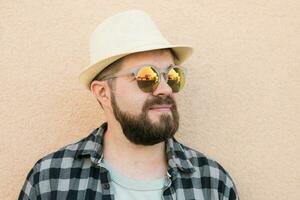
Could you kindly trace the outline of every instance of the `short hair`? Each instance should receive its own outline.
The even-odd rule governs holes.
[[[97,75],[96,76],[93,80],[93,81],[96,80],[100,81],[105,79],[105,77],[109,76],[107,75],[115,74],[120,70],[122,62],[124,57],[122,58],[121,58],[112,63],[106,67]],[[107,80],[108,82],[108,86],[109,84],[110,89],[113,89],[113,85],[114,79],[112,78]]]

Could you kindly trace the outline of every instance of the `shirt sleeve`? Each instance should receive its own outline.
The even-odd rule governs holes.
[[[226,200],[224,199],[229,200],[239,200],[239,196],[235,185],[231,177],[228,175],[226,183],[229,187],[228,198],[226,197],[223,199]]]
[[[19,195],[18,200],[36,200],[38,195],[34,184],[34,168],[32,168],[30,172],[28,174]]]

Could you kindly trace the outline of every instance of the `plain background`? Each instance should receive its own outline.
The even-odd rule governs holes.
[[[89,36],[96,26],[105,18],[127,9],[142,9],[148,13],[171,43],[191,44],[195,49],[194,54],[184,65],[189,71],[188,81],[184,91],[180,94],[179,105],[181,117],[181,125],[177,136],[178,140],[202,152],[221,163],[234,179],[242,200],[252,200],[281,199],[296,200],[300,199],[300,134],[300,55],[300,0],[230,0],[226,1],[198,0],[159,0],[155,1],[125,0],[120,1],[112,0],[65,1],[1,0],[0,5],[1,73],[0,114],[1,139],[0,150],[0,199],[16,199],[27,174],[36,161],[45,155],[86,136],[103,122],[103,114],[96,100],[78,81],[78,73],[89,64]]]

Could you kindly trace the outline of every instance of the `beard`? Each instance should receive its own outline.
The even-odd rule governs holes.
[[[124,134],[129,141],[135,144],[140,145],[153,145],[165,141],[170,137],[174,136],[179,126],[179,115],[177,109],[176,103],[173,98],[169,96],[163,97],[158,96],[148,100],[144,103],[141,114],[137,115],[133,115],[127,112],[122,112],[117,104],[115,96],[111,90],[111,102],[113,110],[114,115],[116,119],[120,124],[122,128]],[[171,105],[171,116],[169,113],[165,114],[161,114],[160,119],[156,122],[151,122],[148,113],[152,105],[161,105],[166,104]]]

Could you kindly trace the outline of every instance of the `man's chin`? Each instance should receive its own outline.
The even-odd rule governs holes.
[[[171,117],[173,120],[173,116],[171,111],[161,111],[153,110],[149,110],[147,114],[150,120],[154,122],[157,122],[162,121],[160,120],[164,117]]]
[[[162,113],[164,114],[156,115],[148,115],[148,123],[150,122],[152,126],[152,127],[159,128],[165,128],[165,127],[174,123],[172,113]]]

